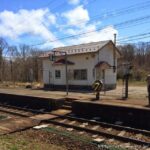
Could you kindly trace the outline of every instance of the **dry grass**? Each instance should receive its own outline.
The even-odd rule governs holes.
[[[68,132],[63,129],[56,129],[53,125],[52,128],[50,128],[43,130],[32,130],[32,129],[16,133],[10,135],[0,136],[0,150],[103,150],[103,148],[98,148],[96,145],[89,142],[89,139],[92,139],[90,135],[80,135],[75,132],[73,133]],[[109,144],[109,150],[124,150],[124,148],[118,147],[119,146],[115,144],[114,146],[111,144]],[[51,129],[55,129],[56,130],[51,130]]]
[[[17,133],[9,135],[4,136],[0,136],[0,150],[65,150],[66,148],[62,146],[48,143],[38,140],[38,137],[34,136],[34,134],[29,136],[26,132],[22,133]]]
[[[14,82],[4,81],[0,83],[0,88],[24,88],[28,85],[32,85],[34,87],[38,87],[36,88],[40,87],[43,87],[43,84],[38,82],[33,82],[32,84],[29,82]]]
[[[129,80],[129,86],[146,86],[146,81],[143,80],[141,81]],[[123,81],[122,80],[118,80],[117,83],[117,85],[122,86],[123,85]]]
[[[90,145],[92,144],[87,144],[83,142],[78,140],[78,141],[73,140],[70,138],[66,136],[61,135],[51,132],[39,130],[35,130],[29,129],[31,130],[28,130],[16,133],[10,135],[0,136],[0,150],[83,150],[81,149],[89,150],[97,150],[96,146]]]

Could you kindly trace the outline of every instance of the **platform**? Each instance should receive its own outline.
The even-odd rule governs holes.
[[[48,100],[57,101],[64,100],[68,99],[72,101],[73,100],[81,100],[90,101],[94,99],[95,98],[95,94],[93,93],[84,92],[80,91],[76,92],[70,92],[69,90],[69,95],[67,96],[65,91],[58,91],[40,90],[31,89],[19,88],[12,89],[8,88],[2,88],[4,89],[0,89],[0,93],[14,95],[27,96],[31,97],[30,100],[36,98],[43,101],[44,100]],[[146,87],[130,87],[129,90],[129,99],[125,100],[122,100],[121,97],[122,87],[118,86],[117,89],[105,92],[101,92],[101,96],[100,94],[101,99],[99,102],[104,104],[117,105],[130,107],[136,107],[147,108],[148,103]]]
[[[133,127],[150,130],[150,107],[136,106],[124,104],[114,104],[106,103],[98,101],[83,101],[79,100],[81,101],[74,101],[72,105],[72,113],[79,117],[88,118],[93,120],[93,118],[99,118],[99,121],[109,122],[110,123],[121,122],[121,124],[128,126]]]
[[[83,117],[88,117],[92,119],[94,117],[98,117],[102,119],[102,121],[105,121],[113,123],[117,121],[123,122],[124,124],[133,126],[134,125],[138,125],[136,126],[142,128],[146,129],[150,129],[150,108],[146,105],[148,105],[148,101],[146,97],[146,90],[144,87],[143,90],[139,88],[140,92],[135,91],[131,92],[136,95],[130,95],[130,98],[127,100],[122,100],[118,93],[117,94],[118,90],[111,91],[106,93],[101,93],[101,100],[96,101],[92,101],[95,97],[94,93],[69,92],[69,94],[67,97],[65,92],[61,91],[48,91],[40,90],[24,89],[20,89],[16,88],[18,89],[0,89],[0,103],[2,103],[16,106],[45,111],[52,111],[56,114],[60,114],[65,115],[66,113],[70,113],[71,111],[76,115]],[[66,99],[68,99],[73,102],[72,103],[72,110],[69,110],[69,112],[65,110],[60,110]],[[45,116],[45,118],[49,117],[51,116]],[[40,116],[36,116],[39,117],[40,119]],[[144,91],[145,93],[142,92]],[[56,110],[58,111],[53,111]]]
[[[59,97],[55,98],[51,97],[44,97],[35,95],[31,95],[26,93],[20,93],[19,89],[14,92],[14,90],[8,90],[6,91],[1,91],[0,94],[0,104],[14,106],[23,108],[27,109],[31,109],[41,111],[50,111],[55,110],[61,108],[64,102],[64,99]]]

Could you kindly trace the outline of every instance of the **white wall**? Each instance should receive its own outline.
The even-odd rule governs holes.
[[[66,78],[65,65],[56,65],[54,66],[53,67],[53,80],[52,84],[59,85],[65,85],[66,83]],[[55,78],[55,70],[60,70],[61,72],[61,77],[59,79]]]
[[[107,46],[105,47],[99,51],[99,56],[98,54],[96,59],[99,61],[104,61],[108,62],[111,66],[115,65],[114,64],[113,49],[109,46]],[[114,72],[112,67],[110,69],[106,69],[105,72],[105,84],[116,84],[116,75],[117,69],[115,73]],[[117,58],[116,60],[116,67],[117,65]]]
[[[70,84],[75,85],[90,85],[92,84],[94,80],[93,73],[93,69],[95,65],[96,61],[95,57],[93,57],[93,54],[82,54],[78,55],[73,55],[69,57],[69,60],[75,63],[75,65],[69,66],[69,69],[73,70],[76,69],[87,69],[87,80],[73,80],[75,79],[69,80],[69,82]]]

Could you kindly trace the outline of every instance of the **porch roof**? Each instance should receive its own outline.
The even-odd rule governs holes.
[[[105,61],[102,61],[98,62],[95,66],[95,68],[99,68],[98,67],[102,69],[108,69],[112,66],[107,62]]]
[[[66,64],[66,60],[64,59],[59,59],[52,64],[54,65],[65,65]],[[75,63],[68,60],[67,61],[67,65],[74,65]]]

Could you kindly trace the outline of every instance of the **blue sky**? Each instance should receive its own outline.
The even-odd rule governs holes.
[[[12,45],[18,45],[22,43],[34,46],[32,47],[49,48],[62,46],[82,43],[113,39],[114,32],[117,34],[117,39],[119,39],[138,34],[147,33],[149,32],[150,18],[149,16],[150,12],[150,1],[146,0],[93,0],[25,0],[12,0],[14,1],[6,0],[1,0],[0,11],[0,37],[4,38]],[[127,22],[126,21],[135,19],[141,17],[147,17],[141,21],[140,21],[135,24],[135,20],[132,22]],[[149,37],[145,39],[139,39],[145,41],[149,41]],[[74,38],[64,38],[62,37],[75,36]],[[136,40],[132,42],[137,42],[140,40]],[[127,23],[122,24],[123,22]],[[82,35],[80,34],[85,33]]]

